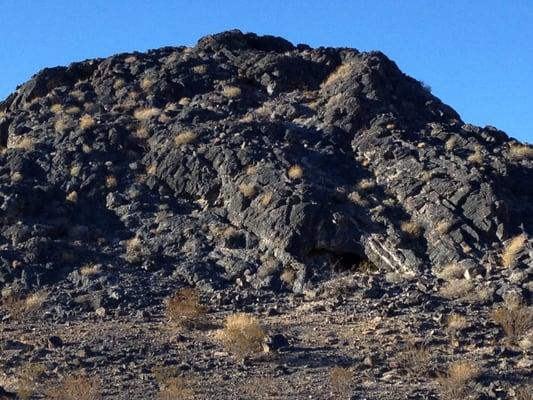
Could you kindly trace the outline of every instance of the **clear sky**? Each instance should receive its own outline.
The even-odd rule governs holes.
[[[336,0],[185,0],[2,0],[0,18],[0,99],[5,98],[19,84],[43,67],[67,64],[82,59],[107,56],[119,52],[142,50],[170,45],[194,45],[200,36],[233,28],[264,34],[272,34],[282,36],[294,43],[305,43],[315,46],[333,46],[354,47],[360,50],[381,50],[396,62],[403,71],[431,86],[433,93],[457,110],[464,121],[480,125],[492,125],[523,141],[533,143],[533,0]]]

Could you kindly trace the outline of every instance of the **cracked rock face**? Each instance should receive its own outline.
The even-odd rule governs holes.
[[[302,292],[320,282],[331,266],[353,267],[367,260],[381,270],[433,276],[449,263],[460,263],[469,273],[484,274],[501,264],[500,253],[509,239],[524,232],[526,240],[513,258],[513,266],[532,267],[533,199],[533,148],[519,143],[492,127],[481,128],[463,123],[456,112],[431,94],[420,82],[402,73],[394,63],[380,52],[363,53],[353,49],[317,48],[292,44],[280,38],[231,31],[202,38],[195,47],[166,48],[87,61],[41,71],[0,104],[0,287],[29,291],[50,284],[80,285],[79,268],[88,265],[102,266],[102,284],[120,285],[120,271],[137,270],[147,274],[162,270],[186,283],[213,289],[235,286]]]

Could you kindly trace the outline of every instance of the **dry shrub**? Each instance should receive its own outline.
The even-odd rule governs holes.
[[[44,364],[34,363],[29,362],[23,366],[19,373],[17,392],[17,394],[21,400],[26,400],[31,398],[38,387],[43,374],[47,370]]]
[[[291,284],[296,280],[297,276],[296,272],[291,268],[285,268],[281,275],[280,276],[280,280],[285,283],[290,285]]]
[[[24,178],[24,177],[20,172],[16,171],[12,173],[10,177],[11,182],[15,183],[17,182],[21,182]]]
[[[175,137],[174,141],[177,146],[180,146],[194,142],[197,138],[198,136],[195,132],[191,131],[184,131],[179,133],[175,136]]]
[[[54,130],[58,133],[64,133],[66,130],[68,126],[67,121],[64,119],[58,119],[54,124]]]
[[[133,263],[139,261],[141,256],[143,252],[143,244],[140,238],[138,236],[126,241],[126,260]]]
[[[35,145],[33,138],[25,136],[18,138],[18,140],[14,143],[7,147],[24,150],[28,151],[33,149]]]
[[[348,63],[341,64],[338,68],[329,75],[325,82],[323,82],[322,86],[325,87],[329,86],[349,76],[352,72],[354,67],[353,63],[348,62]]]
[[[414,221],[403,221],[400,226],[401,230],[409,236],[413,238],[417,238],[421,236],[423,232],[423,229],[421,225]]]
[[[455,332],[459,331],[467,327],[468,325],[468,319],[464,316],[460,314],[455,313],[451,313],[446,319],[446,325],[448,330],[454,333]]]
[[[397,359],[398,363],[412,376],[423,376],[427,371],[431,363],[431,355],[428,349],[422,345],[412,343],[408,343],[402,351],[398,354]]]
[[[467,157],[467,160],[473,164],[480,165],[482,165],[484,161],[484,156],[481,151],[480,149],[476,149],[474,152]]]
[[[92,116],[88,114],[84,114],[80,119],[80,128],[83,130],[89,129],[95,125],[95,120]]]
[[[358,192],[356,191],[350,192],[347,196],[348,199],[355,204],[359,205],[363,207],[364,207],[368,206],[369,202]]]
[[[338,367],[333,367],[330,371],[329,377],[331,389],[332,392],[342,398],[346,398],[352,395],[353,388],[353,383],[354,375],[352,371],[348,368]]]
[[[65,109],[65,113],[69,115],[75,115],[80,113],[81,111],[79,107],[75,106],[71,106]]]
[[[261,197],[260,200],[261,205],[264,207],[268,206],[272,200],[273,196],[273,193],[270,191],[266,192],[264,192]]]
[[[58,114],[63,112],[63,106],[61,104],[55,103],[57,104],[53,104],[50,108],[50,111],[55,114]]]
[[[139,139],[146,139],[150,136],[148,128],[145,126],[138,126],[133,135]]]
[[[242,91],[241,90],[239,87],[233,86],[225,86],[223,89],[223,95],[229,98],[235,98],[241,96]]]
[[[473,362],[461,360],[463,361],[457,361],[449,365],[447,371],[443,374],[439,374],[437,381],[439,383],[442,394],[445,399],[452,400],[457,400],[463,398],[467,393],[469,383],[478,378],[481,374],[481,370]]]
[[[106,176],[105,183],[106,183],[106,187],[110,189],[115,188],[117,187],[118,183],[118,182],[117,178],[113,175],[108,175],[110,176]]]
[[[443,235],[449,233],[450,230],[452,226],[452,223],[449,221],[443,220],[436,224],[435,229],[438,233],[443,234]]]
[[[520,337],[530,332],[533,328],[533,308],[519,305],[508,306],[510,305],[494,309],[490,315],[492,320],[498,325],[500,325],[507,337],[511,342],[515,342]]]
[[[474,289],[474,287],[471,281],[463,279],[450,279],[440,290],[440,295],[446,298],[451,299],[458,299],[462,298],[469,293]]]
[[[72,177],[78,177],[80,173],[81,169],[81,166],[78,164],[73,164],[70,169],[69,172]]]
[[[145,170],[147,175],[156,175],[157,169],[157,165],[155,163],[151,163],[153,164],[147,165]]]
[[[67,202],[73,203],[77,203],[78,199],[78,193],[75,191],[71,191],[73,192],[68,193],[65,199],[66,199]]]
[[[452,151],[455,148],[457,141],[455,137],[451,137],[446,141],[445,145],[445,149],[448,151]]]
[[[152,88],[155,83],[155,80],[151,79],[153,78],[146,77],[141,80],[140,86],[144,91],[148,91]]]
[[[114,90],[119,90],[125,87],[125,83],[124,79],[116,79],[113,85]]]
[[[55,400],[95,400],[102,399],[101,386],[99,379],[79,374],[65,378],[60,386],[49,389],[47,393],[47,398]]]
[[[375,182],[369,179],[364,179],[360,181],[357,186],[359,190],[368,191],[368,190],[372,190],[375,186]]]
[[[292,179],[301,179],[303,176],[303,170],[301,166],[297,165],[294,165],[289,168],[287,173],[289,178]]]
[[[190,98],[186,97],[183,97],[179,99],[178,103],[179,105],[184,107],[189,105],[191,101]]]
[[[124,61],[126,64],[131,64],[136,62],[137,61],[137,57],[133,55],[129,56],[124,59]]]
[[[224,324],[224,328],[218,333],[218,337],[227,349],[236,356],[243,359],[250,354],[261,351],[263,340],[267,336],[256,317],[243,313],[237,313],[227,317]]]
[[[508,268],[508,267],[512,266],[517,256],[523,249],[527,240],[527,236],[525,234],[521,234],[514,237],[507,242],[504,249],[501,257],[503,266]]]
[[[134,118],[141,121],[147,120],[149,119],[160,115],[161,111],[159,108],[151,107],[147,107],[145,108],[140,108],[134,111]]]
[[[178,326],[189,329],[197,327],[202,324],[207,311],[206,307],[200,303],[200,294],[193,288],[183,288],[168,299],[166,307],[166,315],[170,321],[177,324]]]
[[[438,278],[448,281],[456,279],[460,279],[464,277],[465,268],[457,263],[453,262],[444,266],[440,271],[435,274]]]
[[[97,274],[101,271],[101,267],[99,265],[95,264],[86,264],[81,267],[79,271],[80,275],[85,276],[93,276]]]
[[[526,385],[520,387],[516,389],[515,394],[515,396],[516,400],[533,400],[533,385]]]
[[[511,158],[518,160],[529,159],[533,159],[533,146],[527,145],[515,144],[511,144],[509,150]]]
[[[1,299],[1,306],[6,312],[10,314],[12,319],[17,320],[21,320],[41,308],[48,297],[48,291],[44,290],[39,291],[24,297],[17,293],[12,293]]]
[[[203,64],[199,65],[197,65],[193,67],[192,66],[192,71],[196,74],[205,74],[207,71],[207,65]]]
[[[257,191],[256,190],[255,184],[251,183],[244,183],[244,182],[239,185],[239,190],[242,195],[247,198],[251,198],[255,197]]]
[[[166,380],[161,386],[160,390],[158,394],[157,399],[162,400],[193,400],[195,396],[193,391],[191,383],[185,378],[181,377],[173,377]]]

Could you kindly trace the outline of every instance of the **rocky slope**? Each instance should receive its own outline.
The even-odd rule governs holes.
[[[68,321],[105,321],[112,325],[139,319],[153,325],[153,316],[161,316],[163,300],[183,285],[197,288],[214,313],[242,310],[273,315],[286,307],[285,315],[295,315],[305,301],[326,301],[331,315],[393,315],[406,306],[415,318],[438,320],[455,310],[475,314],[492,341],[497,330],[486,315],[494,303],[518,304],[530,313],[533,263],[533,147],[521,144],[495,128],[466,125],[454,110],[440,101],[420,82],[404,74],[381,52],[363,53],[353,49],[297,47],[281,38],[230,31],[200,39],[195,47],[166,48],[87,61],[41,71],[0,104],[0,283],[3,300],[4,339],[9,341],[31,327],[45,336]],[[40,312],[25,316],[23,323],[12,316],[14,302],[43,296]],[[155,353],[130,367],[145,370],[166,359],[163,345]],[[46,355],[55,362],[55,378],[74,366],[62,354]],[[13,356],[4,348],[5,372],[21,366],[27,354]],[[329,287],[341,277],[349,279],[351,289],[339,299]],[[100,372],[124,362],[119,356],[84,366]],[[526,334],[516,359],[526,364],[532,336]],[[131,392],[107,390],[106,398],[132,398]],[[206,364],[197,369],[213,375],[221,365]],[[386,398],[396,390],[382,386],[375,398]],[[137,388],[135,398],[150,398],[155,395]],[[127,386],[118,370],[113,380]],[[433,392],[423,384],[418,394]],[[120,343],[130,352],[134,342]],[[192,361],[199,354],[189,347]],[[314,399],[330,396],[313,392]],[[41,346],[33,342],[30,354]],[[85,344],[81,339],[72,353]],[[5,384],[16,388],[16,379]]]

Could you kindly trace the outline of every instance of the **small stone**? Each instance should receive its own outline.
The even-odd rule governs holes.
[[[47,347],[50,349],[58,348],[63,346],[63,342],[61,338],[58,336],[50,336],[47,341]]]
[[[95,310],[95,314],[100,317],[104,317],[106,314],[106,309],[104,307],[100,307]]]

